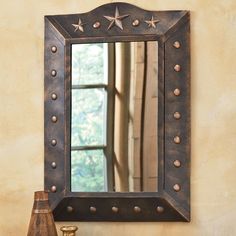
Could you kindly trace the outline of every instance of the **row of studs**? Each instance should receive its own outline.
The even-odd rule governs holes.
[[[180,160],[176,159],[173,163],[173,165],[177,168],[181,167],[181,163]],[[175,190],[173,191],[179,192],[181,190],[181,186],[178,184],[174,184],[173,189]],[[180,144],[181,140],[179,136],[175,136],[173,140],[175,144]],[[175,41],[173,45],[174,48],[178,49],[182,46],[181,45],[179,41]],[[179,88],[176,88],[173,92],[175,96],[180,96],[181,92]],[[175,119],[178,120],[181,118],[181,114],[177,111],[173,115]],[[174,67],[174,71],[176,72],[180,72],[181,70],[181,66],[177,64]]]
[[[133,209],[134,212],[137,213],[141,213],[142,211],[142,209],[138,206],[134,206]],[[160,206],[157,206],[156,208],[156,212],[159,213],[163,213],[164,211],[164,207]],[[90,206],[89,209],[91,213],[95,213],[97,212],[97,208],[93,206]],[[111,210],[113,213],[117,213],[119,212],[119,208],[115,206],[114,205],[111,209]],[[74,208],[72,206],[68,206],[67,208],[67,212],[70,213],[74,212]]]
[[[51,122],[56,123],[58,121],[58,117],[55,115],[54,114],[51,118]],[[56,93],[52,93],[51,95],[51,99],[54,101],[57,100],[58,97]],[[51,76],[56,78],[57,72],[54,68],[51,72]],[[52,46],[51,49],[51,51],[53,54],[57,52],[57,48],[56,46]],[[56,139],[52,139],[51,141],[51,145],[54,146],[58,145],[57,144],[57,140]],[[57,168],[57,164],[55,161],[51,163],[51,165],[52,169],[56,169]],[[51,187],[51,192],[55,192],[54,193],[57,191],[57,187],[54,185],[52,186]]]

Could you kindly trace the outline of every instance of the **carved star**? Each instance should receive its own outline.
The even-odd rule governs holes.
[[[104,16],[106,19],[110,21],[110,23],[107,30],[109,30],[115,25],[121,29],[122,31],[123,29],[122,20],[130,15],[126,14],[128,15],[122,15],[120,16],[119,12],[118,7],[116,7],[115,14],[115,16],[114,17],[110,16]]]
[[[145,21],[148,25],[149,29],[150,27],[155,28],[156,28],[156,24],[161,21],[157,20],[154,20],[154,17],[152,16],[151,20],[147,20]]]
[[[84,32],[84,26],[83,28],[84,23],[82,23],[82,21],[79,17],[78,24],[72,24],[75,28],[74,32],[75,32],[79,30],[79,31]]]

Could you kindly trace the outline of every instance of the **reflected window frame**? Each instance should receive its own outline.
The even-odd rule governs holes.
[[[103,143],[96,145],[83,145],[73,146],[71,141],[71,152],[75,151],[84,150],[82,151],[91,150],[102,150],[104,155],[105,160],[103,160],[104,166],[104,189],[99,192],[114,191],[114,184],[113,161],[113,138],[114,134],[112,129],[114,121],[114,102],[115,86],[114,65],[114,59],[115,49],[113,44],[103,43],[98,43],[103,45],[103,61],[104,69],[103,83],[97,83],[93,82],[78,84],[74,84],[75,79],[73,77],[73,64],[71,70],[71,82],[72,80],[71,89],[73,93],[73,90],[98,89],[104,89],[104,107],[103,107],[105,115],[103,118]],[[85,44],[71,44],[73,54],[73,47],[84,45]],[[77,192],[73,190],[73,184],[71,180],[71,192]],[[73,109],[73,104],[71,101],[71,106]],[[72,64],[73,62],[73,55],[72,56]],[[73,178],[71,173],[71,179]],[[93,190],[89,192],[94,192]],[[72,101],[72,94],[71,99]],[[71,132],[72,134],[72,127]],[[71,165],[72,168],[72,162]]]

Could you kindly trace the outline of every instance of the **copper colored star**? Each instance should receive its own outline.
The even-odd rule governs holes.
[[[154,20],[154,17],[152,16],[151,20],[147,21],[149,20],[144,21],[148,24],[148,27],[156,28],[156,24],[161,21],[157,20]]]
[[[84,27],[83,29],[84,22],[83,24],[81,20],[79,17],[78,24],[72,24],[75,28],[74,32],[78,31],[79,30],[82,32],[84,32]]]
[[[115,24],[118,27],[122,30],[123,30],[122,21],[125,18],[129,16],[130,15],[122,15],[120,16],[119,12],[118,7],[116,7],[115,14],[115,16],[114,17],[110,16],[104,16],[106,19],[110,21],[110,23],[107,30],[110,30]]]

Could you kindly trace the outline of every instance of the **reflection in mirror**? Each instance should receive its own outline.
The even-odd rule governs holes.
[[[125,192],[157,192],[158,139],[158,120],[158,77],[157,73],[158,43],[154,42],[132,42],[112,43],[72,44],[72,80],[71,103],[72,110],[71,115],[71,192],[104,192],[108,191]]]

